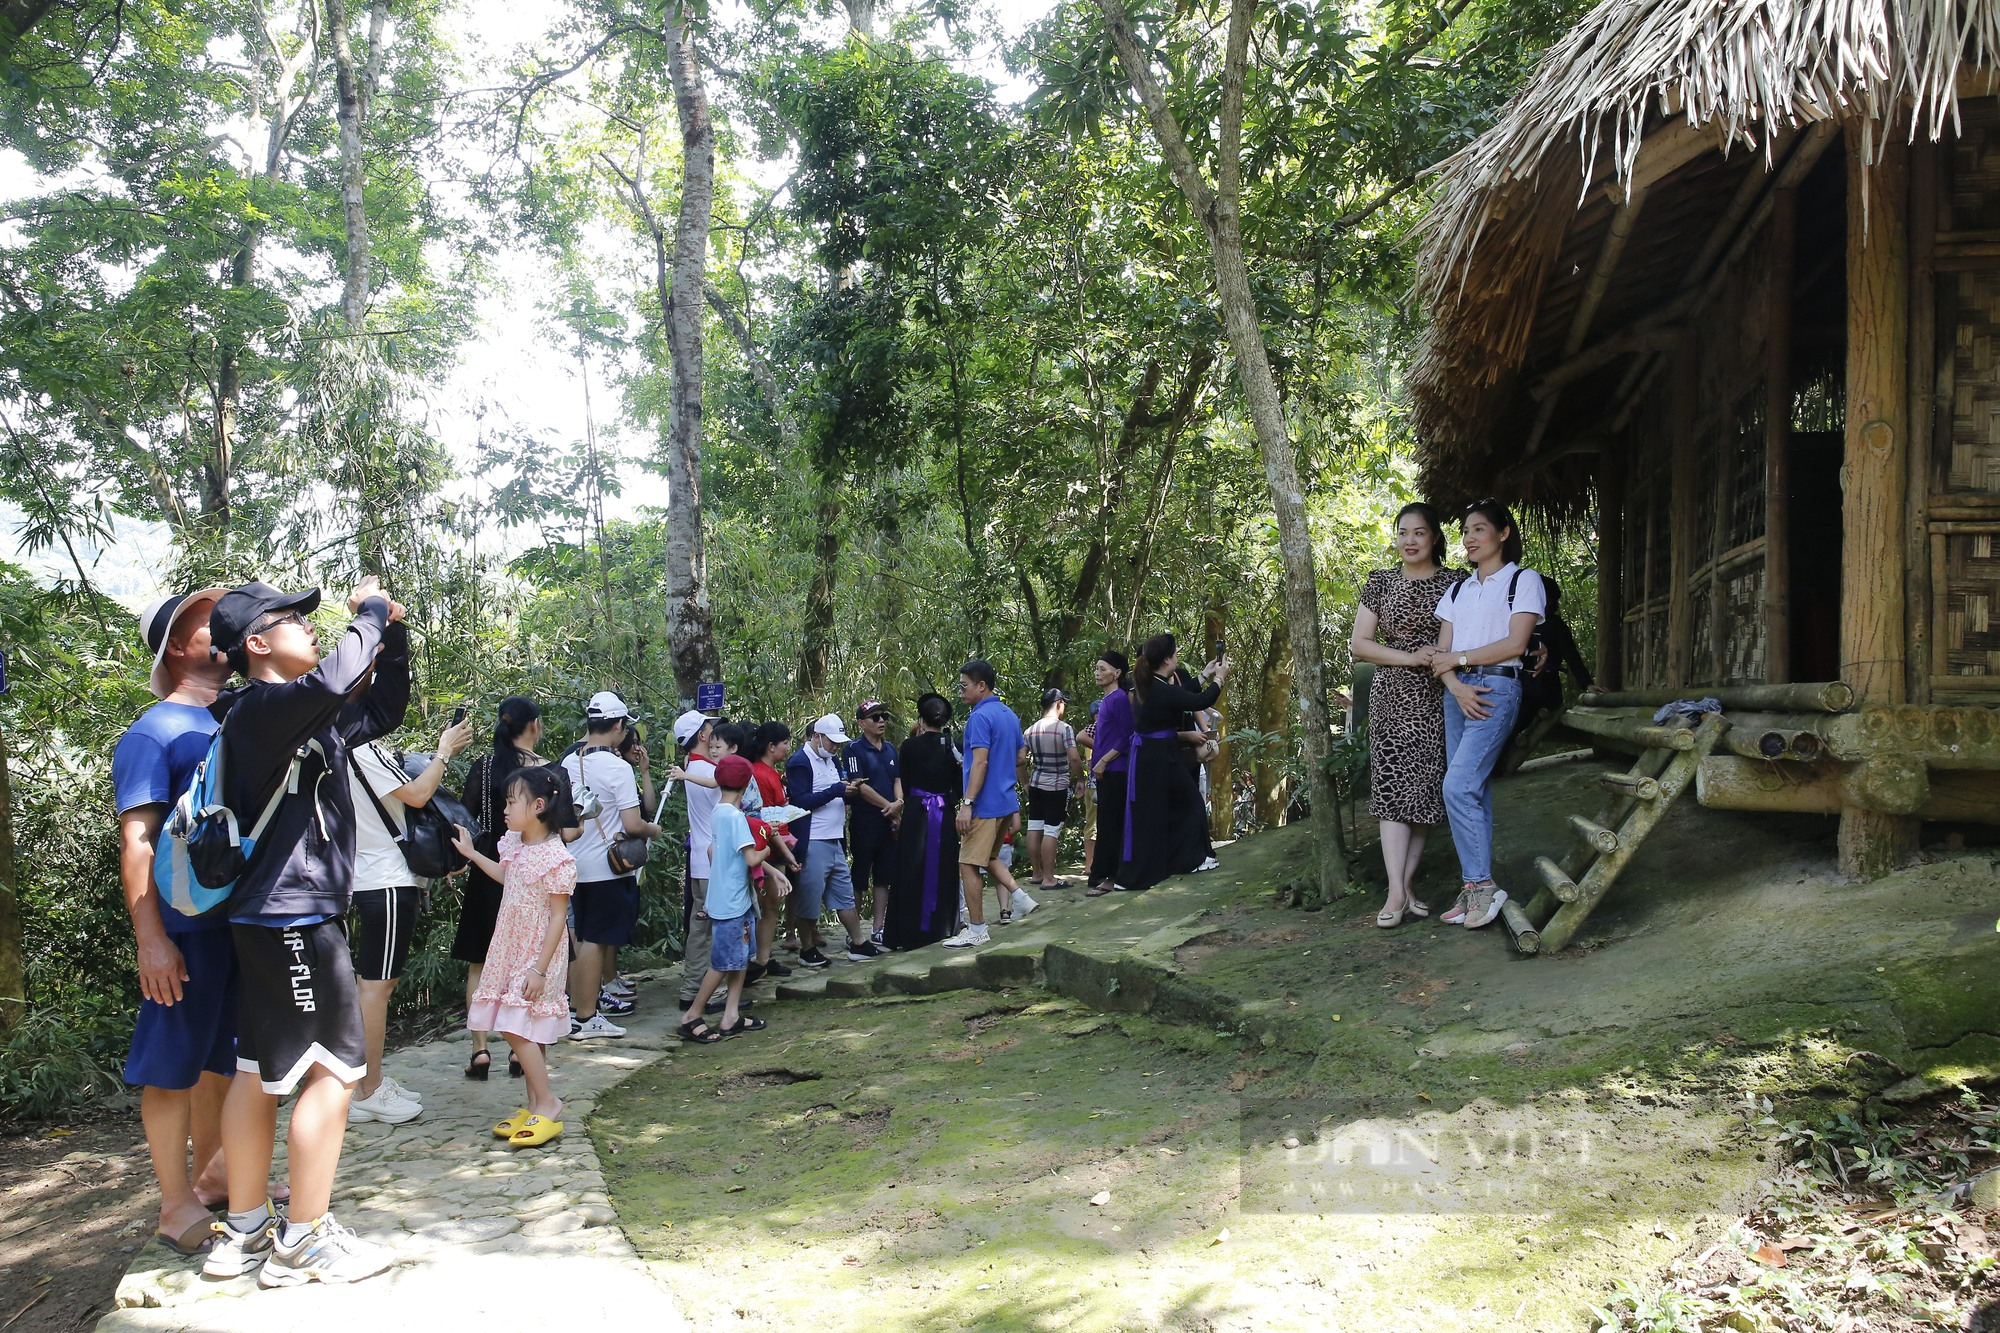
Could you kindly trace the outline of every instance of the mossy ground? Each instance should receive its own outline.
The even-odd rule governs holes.
[[[1065,908],[1048,973],[1098,1009],[1039,990],[767,1005],[771,1032],[663,1060],[606,1097],[593,1124],[622,1221],[700,1326],[856,1328],[1575,1328],[1617,1277],[1643,1277],[1744,1211],[1780,1165],[1768,1131],[1742,1113],[1748,1093],[1799,1109],[1852,1105],[1908,1073],[1915,1088],[1994,1072],[2000,882],[1989,856],[1960,854],[1868,886],[1835,882],[1825,822],[1720,815],[1685,804],[1673,812],[1568,955],[1522,960],[1499,934],[1425,924],[1375,930],[1376,893],[1307,914],[1277,906],[1273,889],[1297,873],[1306,847],[1300,829],[1250,839],[1224,853],[1224,869],[1191,881]],[[1531,856],[1560,850],[1564,815],[1593,807],[1587,765],[1516,778],[1502,789],[1501,882],[1522,883]],[[1450,847],[1429,857],[1424,892],[1440,910],[1454,887]]]

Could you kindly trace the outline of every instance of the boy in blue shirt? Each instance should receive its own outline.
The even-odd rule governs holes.
[[[719,795],[711,817],[711,852],[706,907],[711,927],[709,966],[678,1028],[683,1042],[712,1044],[747,1031],[760,1031],[768,1026],[764,1019],[739,1014],[739,1005],[749,960],[755,948],[756,902],[749,872],[769,857],[740,807],[744,791],[754,779],[752,765],[738,754],[724,755],[714,770]],[[703,1019],[704,1008],[715,991],[726,984],[727,996],[720,1026],[712,1029]]]

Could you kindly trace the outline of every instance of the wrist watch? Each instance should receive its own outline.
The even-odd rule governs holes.
[[[1466,652],[1461,652],[1457,654],[1457,664],[1460,669],[1466,669],[1469,665],[1469,654]]]

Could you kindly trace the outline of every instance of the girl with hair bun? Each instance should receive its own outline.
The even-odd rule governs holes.
[[[1362,589],[1349,644],[1354,659],[1377,665],[1369,687],[1370,813],[1378,820],[1389,892],[1375,924],[1386,929],[1400,925],[1406,916],[1428,917],[1429,908],[1411,890],[1430,828],[1445,819],[1442,791],[1446,759],[1443,685],[1431,671],[1441,627],[1436,611],[1439,602],[1465,573],[1445,568],[1445,537],[1436,512],[1426,503],[1406,504],[1396,515],[1396,545],[1401,565],[1371,572]]]
[[[1125,800],[1126,825],[1122,842],[1122,866],[1114,888],[1129,891],[1146,890],[1170,876],[1200,870],[1209,857],[1208,816],[1196,779],[1181,760],[1179,739],[1187,716],[1213,707],[1230,669],[1226,656],[1204,666],[1198,680],[1211,682],[1205,688],[1191,689],[1176,682],[1177,642],[1172,634],[1159,634],[1145,641],[1132,664],[1134,726]]]
[[[958,835],[953,815],[962,795],[962,761],[946,730],[953,716],[950,702],[942,694],[928,693],[916,700],[916,727],[899,748],[898,759],[905,786],[906,802],[899,836],[897,873],[890,892],[883,936],[889,949],[902,950],[939,942],[956,932],[959,900]]]

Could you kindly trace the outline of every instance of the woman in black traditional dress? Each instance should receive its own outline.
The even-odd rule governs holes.
[[[897,873],[890,893],[884,938],[889,949],[910,950],[945,939],[956,931],[959,905],[958,838],[954,815],[961,797],[962,763],[944,730],[952,714],[950,703],[941,694],[929,693],[916,700],[917,728],[900,746],[898,756],[906,798],[899,831]]]
[[[1431,825],[1444,821],[1442,786],[1446,764],[1442,685],[1432,672],[1441,625],[1435,613],[1441,598],[1465,572],[1444,567],[1445,541],[1436,512],[1424,503],[1404,505],[1396,519],[1400,567],[1372,571],[1362,591],[1350,643],[1354,658],[1378,665],[1369,691],[1370,814],[1377,818],[1389,892],[1375,924],[1388,929],[1400,925],[1406,915],[1427,918],[1430,909],[1410,892]]]
[[[1184,687],[1176,681],[1177,645],[1173,634],[1160,634],[1144,642],[1133,664],[1134,746],[1128,786],[1124,857],[1117,888],[1130,891],[1146,890],[1172,875],[1196,871],[1209,855],[1207,815],[1197,781],[1181,760],[1179,737],[1188,715],[1213,707],[1229,669],[1226,657],[1210,663],[1200,672],[1200,680],[1213,682],[1198,691]]]
[[[492,751],[473,760],[463,790],[463,801],[479,821],[481,829],[474,847],[490,859],[497,857],[498,840],[505,830],[502,816],[510,777],[519,768],[548,763],[534,751],[542,735],[541,709],[532,699],[516,696],[502,700],[496,714]],[[467,1006],[480,983],[501,900],[503,888],[474,865],[469,867],[450,956],[467,964]],[[486,1033],[474,1031],[472,1053],[466,1071],[467,1078],[486,1079],[490,1064]],[[571,811],[572,801],[567,774],[556,766],[561,808]],[[574,812],[554,823],[566,841],[575,838]],[[517,1072],[517,1064],[510,1060],[510,1072]]]

